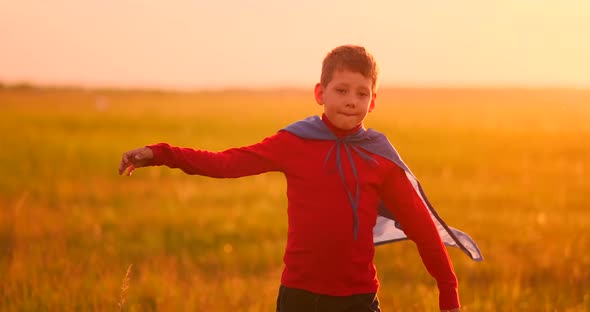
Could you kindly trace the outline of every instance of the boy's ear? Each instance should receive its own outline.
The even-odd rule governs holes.
[[[315,85],[314,92],[315,98],[318,105],[323,105],[324,103],[324,98],[323,100],[324,94],[324,89],[320,82]]]
[[[377,94],[375,93],[374,93],[371,100],[369,107],[368,112],[372,112],[375,107]]]

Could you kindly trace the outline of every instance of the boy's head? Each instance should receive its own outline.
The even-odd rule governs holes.
[[[333,78],[334,72],[344,70],[359,73],[365,77],[372,79],[372,92],[376,93],[379,70],[378,66],[372,55],[362,46],[350,45],[344,45],[336,48],[329,52],[324,59],[322,65],[322,69],[320,82],[325,88]]]
[[[330,122],[339,129],[348,130],[356,127],[363,122],[368,112],[372,111],[375,105],[376,92],[378,75],[378,67],[372,55],[366,51],[362,46],[344,45],[334,49],[324,58],[320,82],[315,87],[315,97],[318,104],[324,106],[324,113]]]

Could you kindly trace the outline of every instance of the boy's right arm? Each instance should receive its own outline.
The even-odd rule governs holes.
[[[288,134],[280,132],[253,145],[237,148],[233,148],[220,152],[214,152],[189,148],[176,147],[165,143],[156,144],[130,151],[124,154],[119,170],[120,174],[125,170],[124,163],[130,163],[136,167],[135,161],[141,166],[156,166],[163,165],[173,168],[178,168],[187,173],[219,178],[234,178],[271,171],[282,171],[281,160],[288,147]],[[146,159],[146,162],[139,162]],[[148,153],[145,149],[149,149]],[[135,158],[139,155],[139,159]]]

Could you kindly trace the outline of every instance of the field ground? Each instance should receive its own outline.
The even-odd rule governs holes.
[[[119,177],[115,171],[123,151],[157,141],[215,150],[254,143],[291,122],[321,111],[310,92],[289,90],[176,93],[135,91],[0,88],[0,311],[118,311],[123,277],[132,264],[123,311],[273,311],[280,277],[286,232],[285,185],[282,175],[274,173],[238,179],[221,180],[185,175],[181,171],[158,167],[137,170],[132,177]],[[385,133],[420,180],[435,207],[448,223],[468,233],[477,241],[486,259],[476,264],[455,248],[450,251],[460,283],[463,311],[590,311],[590,91],[576,90],[462,89],[393,89],[380,91],[377,108],[365,124]],[[436,311],[438,291],[432,278],[426,272],[411,241],[377,247],[376,263],[382,284],[379,295],[384,311]]]

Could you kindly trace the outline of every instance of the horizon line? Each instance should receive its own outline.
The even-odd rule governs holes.
[[[257,86],[248,87],[242,86],[202,87],[182,87],[148,86],[98,85],[70,84],[59,84],[37,83],[25,81],[11,82],[0,81],[0,90],[4,89],[55,90],[74,90],[97,91],[134,92],[183,93],[215,92],[253,92],[276,91],[299,91],[304,92],[312,89],[312,87],[296,86],[292,85],[263,87]],[[399,83],[401,84],[394,84],[380,85],[377,90],[393,90],[397,89],[416,90],[522,90],[569,90],[590,91],[590,85],[586,86],[563,85],[557,84],[536,85],[516,84],[425,84]]]

